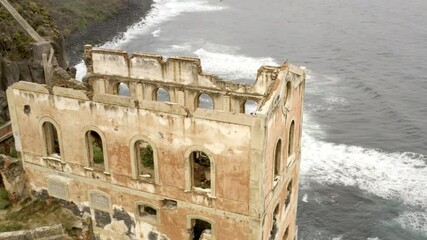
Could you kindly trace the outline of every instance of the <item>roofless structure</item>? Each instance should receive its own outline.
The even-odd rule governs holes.
[[[102,239],[237,240],[297,239],[296,217],[299,173],[301,132],[305,77],[305,69],[286,63],[278,67],[264,66],[259,69],[255,83],[251,85],[229,82],[202,71],[200,60],[195,58],[175,57],[167,59],[151,54],[135,53],[131,56],[122,51],[94,48],[87,44],[84,57],[89,71],[84,87],[71,87],[48,80],[46,85],[26,82],[15,83],[7,91],[12,127],[17,149],[20,153],[29,184],[35,192],[47,194],[52,197],[75,203],[83,214],[90,214],[95,235]]]

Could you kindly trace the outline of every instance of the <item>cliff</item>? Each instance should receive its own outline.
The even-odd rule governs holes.
[[[141,20],[149,10],[151,8],[152,0],[111,0],[107,1],[99,0],[62,0],[63,4],[58,5],[56,0],[39,0],[46,5],[57,23],[59,28],[65,39],[65,48],[70,61],[70,65],[74,65],[80,61],[83,54],[83,46],[86,44],[97,45],[105,42],[126,31],[129,26]]]
[[[32,46],[35,42],[20,26],[8,11],[0,4],[0,99],[0,123],[9,120],[5,92],[7,87],[20,80],[43,83],[44,79],[44,72],[41,63],[41,58],[34,58],[33,56],[37,50]],[[17,11],[40,36],[50,42],[55,52],[57,63],[60,67],[67,68],[67,64],[64,53],[62,38],[56,26],[54,19],[48,14],[48,10],[41,5],[33,1],[23,0],[13,0],[9,2]]]
[[[9,0],[9,2],[34,29],[37,33],[50,42],[55,51],[56,65],[66,70],[68,69],[68,59],[65,55],[70,56],[71,63],[75,64],[83,54],[83,47],[85,43],[98,44],[112,38],[119,33],[125,31],[128,26],[137,21],[148,11],[151,5],[151,0],[63,0],[59,3],[55,0]],[[34,59],[33,39],[20,27],[6,9],[0,3],[0,125],[9,120],[5,91],[8,86],[20,80],[40,83],[44,81],[43,70],[40,63],[40,59]],[[63,78],[68,78],[63,71],[58,74]]]

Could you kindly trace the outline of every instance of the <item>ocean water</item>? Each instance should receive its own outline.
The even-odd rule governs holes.
[[[301,174],[298,213],[299,239],[359,239],[374,240],[427,239],[427,0],[377,0],[316,0],[269,0],[265,1],[253,0],[155,0],[151,11],[119,38],[106,42],[103,47],[126,49],[129,53],[137,51],[156,52],[166,56],[183,55],[200,57],[204,71],[214,73],[226,79],[249,83],[254,82],[258,67],[264,64],[273,65],[286,61],[308,67],[303,129]],[[78,68],[80,77],[84,76],[84,66],[79,63]]]

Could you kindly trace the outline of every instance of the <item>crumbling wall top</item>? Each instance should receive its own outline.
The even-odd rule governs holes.
[[[224,91],[261,96],[265,96],[281,70],[280,66],[275,67],[271,66],[263,66],[259,68],[256,80],[254,84],[246,84],[223,80],[217,76],[203,72],[202,69],[200,59],[191,57],[172,57],[165,59],[159,55],[138,52],[129,57],[126,51],[95,48],[90,45],[85,45],[85,59],[88,69],[88,76],[94,76],[101,75],[114,76],[139,80],[152,81],[164,83],[171,83],[186,86],[193,86],[215,90]],[[297,69],[296,72],[302,72]]]

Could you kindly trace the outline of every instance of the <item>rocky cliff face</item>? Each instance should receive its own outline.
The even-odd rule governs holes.
[[[8,121],[8,113],[5,95],[5,91],[7,87],[16,82],[21,80],[26,81],[44,83],[44,73],[40,56],[36,56],[38,51],[34,47],[34,41],[19,25],[7,10],[0,4],[0,109],[0,123]],[[60,34],[52,17],[48,14],[48,10],[38,3],[28,0],[8,0],[14,7],[39,34],[41,36],[51,43],[54,50],[58,65],[67,69],[67,64],[64,53],[61,34]]]
[[[50,42],[55,51],[56,64],[64,69],[68,69],[68,62],[64,52],[65,47],[73,64],[77,62],[83,53],[83,45],[87,43],[95,45],[113,37],[118,33],[125,31],[128,26],[137,21],[149,10],[152,0],[62,0],[8,0],[28,23],[44,38]],[[9,120],[5,91],[8,86],[20,80],[43,83],[44,79],[44,73],[40,63],[40,58],[34,51],[33,40],[17,23],[5,8],[0,3],[0,125]],[[61,76],[66,79],[66,74],[62,71]],[[66,45],[62,36],[67,40]]]

